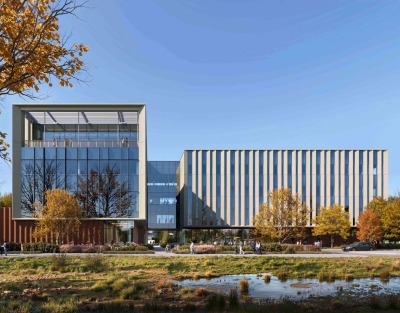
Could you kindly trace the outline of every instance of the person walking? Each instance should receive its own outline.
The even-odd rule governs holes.
[[[192,241],[190,245],[190,254],[195,254],[194,247],[194,242]]]
[[[261,245],[259,241],[257,241],[256,245],[255,249],[256,247],[255,251],[256,249],[256,253],[261,254]]]
[[[243,247],[243,243],[240,239],[239,244],[239,254],[244,254]]]
[[[7,256],[7,247],[8,249],[7,243],[5,240],[3,246],[4,251],[4,255]]]

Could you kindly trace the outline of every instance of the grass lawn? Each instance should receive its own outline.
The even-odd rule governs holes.
[[[281,278],[318,278],[322,280],[370,277],[389,277],[400,276],[400,259],[390,257],[344,258],[292,258],[272,257],[250,258],[233,256],[185,257],[174,258],[168,257],[128,256],[98,255],[80,257],[64,256],[25,258],[0,258],[0,312],[78,312],[82,311],[131,312],[196,311],[200,312],[211,311],[264,312],[305,312],[311,309],[328,312],[333,309],[337,312],[373,312],[382,310],[397,312],[400,307],[399,295],[368,299],[363,302],[358,300],[342,303],[334,299],[316,299],[308,303],[293,303],[289,301],[259,303],[246,297],[240,297],[233,291],[226,295],[217,294],[211,290],[180,288],[172,283],[176,279],[210,277],[231,274],[255,274],[269,272]]]

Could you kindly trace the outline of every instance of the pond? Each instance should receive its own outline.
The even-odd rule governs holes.
[[[201,287],[227,293],[233,288],[239,289],[240,280],[244,279],[248,280],[249,286],[249,296],[258,299],[277,299],[286,298],[294,300],[305,299],[311,297],[316,297],[331,296],[339,299],[353,297],[357,298],[382,294],[400,294],[400,278],[392,278],[386,281],[368,278],[349,281],[337,280],[333,282],[319,282],[318,279],[289,279],[285,281],[281,281],[276,277],[271,275],[271,279],[269,283],[264,282],[264,274],[260,275],[252,274],[246,274],[242,275],[227,275],[209,279],[201,279],[195,280],[189,279],[177,282],[178,286],[196,288]]]

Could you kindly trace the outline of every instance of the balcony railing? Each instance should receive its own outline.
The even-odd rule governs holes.
[[[71,147],[84,148],[111,148],[134,147],[138,147],[137,141],[130,140],[126,139],[116,140],[78,140],[66,139],[64,140],[25,140],[25,147],[41,147],[48,148],[52,147],[65,148]]]

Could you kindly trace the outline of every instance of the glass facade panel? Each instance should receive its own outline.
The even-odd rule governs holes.
[[[273,151],[273,188],[274,190],[278,188],[278,151]]]
[[[34,209],[33,205],[35,201],[44,202],[44,192],[49,189],[59,188],[68,190],[77,197],[79,202],[85,213],[85,217],[121,217],[130,218],[138,216],[138,197],[139,185],[137,160],[123,161],[118,159],[106,160],[99,160],[99,148],[22,148],[23,156],[21,161],[22,175],[22,209],[24,217],[31,217]],[[109,154],[110,148],[105,148],[105,154]],[[88,161],[85,156],[91,156]],[[121,176],[121,169],[125,175]]]
[[[87,151],[88,159],[99,159],[99,149],[97,148],[88,148]]]
[[[56,148],[45,148],[45,158],[48,159],[56,159]]]
[[[42,159],[44,156],[44,148],[34,148],[35,150],[35,158],[38,159]],[[31,149],[33,148],[28,148]]]
[[[25,147],[21,149],[21,158],[24,159],[34,159],[35,153],[35,148],[29,148]]]
[[[66,151],[66,159],[77,159],[77,153],[78,149],[76,148],[67,148],[65,149]]]
[[[56,151],[57,155],[57,159],[65,159],[65,149],[63,148],[58,148],[56,149],[57,153]],[[37,157],[38,159],[38,156]]]
[[[107,159],[109,158],[108,153],[108,149],[106,148],[100,148],[99,153],[100,160],[101,159]]]
[[[175,229],[177,225],[176,214],[176,205],[177,201],[176,196],[176,172],[179,165],[179,161],[147,161],[148,171],[148,229]],[[188,220],[186,221],[187,225],[191,225],[191,199],[191,175],[188,175],[188,208],[186,208],[186,212],[188,212]],[[192,153],[190,150],[187,154],[188,158],[188,165],[192,166]]]
[[[110,148],[109,151],[109,159],[121,159],[121,149],[117,148]]]
[[[88,157],[87,156],[87,149],[78,149],[78,158],[81,159],[85,159],[85,161]]]

